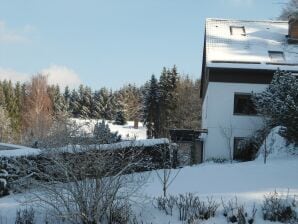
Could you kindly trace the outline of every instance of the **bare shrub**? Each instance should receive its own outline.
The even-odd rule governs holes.
[[[157,203],[157,208],[162,211],[163,211],[168,215],[173,215],[173,211],[178,211],[179,215],[179,221],[185,221],[188,223],[192,223],[197,220],[207,220],[212,217],[214,217],[217,210],[219,206],[212,198],[207,198],[207,202],[201,201],[198,196],[191,193],[181,194],[179,196],[159,197],[156,199]]]
[[[27,208],[20,210],[22,209],[17,210],[16,215],[16,217],[15,224],[34,224],[35,222],[35,212],[33,208]]]
[[[286,195],[279,194],[277,191],[274,192],[264,196],[264,199],[262,209],[263,216],[264,220],[274,221],[278,221],[283,223],[287,223],[291,221],[296,221],[298,220],[297,213],[295,210],[297,206],[297,201],[295,197],[291,198],[289,197],[289,193]]]
[[[233,223],[244,224],[248,223],[249,224],[253,224],[255,221],[255,217],[257,210],[255,206],[255,204],[253,207],[250,213],[245,209],[244,205],[240,204],[238,204],[238,200],[236,196],[234,200],[232,199],[225,203],[222,198],[223,214],[226,218],[228,223]]]
[[[47,154],[48,164],[44,164],[46,169],[42,172],[38,173],[39,179],[44,181],[34,181],[38,191],[32,192],[33,200],[37,201],[40,206],[51,211],[58,219],[74,223],[118,223],[122,223],[129,218],[129,201],[131,196],[135,195],[137,191],[144,182],[146,178],[139,174],[133,174],[125,175],[141,163],[140,158],[137,153],[130,153],[125,155],[108,151],[100,151],[90,149],[83,152],[64,153],[54,152]]]

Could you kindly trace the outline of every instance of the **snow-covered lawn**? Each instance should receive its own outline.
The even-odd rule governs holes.
[[[285,157],[277,159],[271,159],[265,164],[260,160],[243,163],[223,164],[207,163],[196,166],[183,168],[173,183],[168,189],[168,193],[176,195],[191,192],[196,194],[204,200],[208,197],[213,197],[216,201],[220,202],[222,197],[226,201],[237,196],[239,203],[243,203],[250,209],[255,202],[257,207],[256,223],[271,223],[262,221],[261,210],[261,205],[264,198],[264,194],[275,191],[286,193],[289,189],[290,195],[298,195],[298,159],[295,155],[294,157]],[[162,186],[154,170],[150,174],[148,182],[140,191],[143,195],[133,207],[137,215],[149,223],[169,223],[173,224],[177,223],[181,223],[178,219],[178,214],[174,214],[173,217],[168,216],[161,212],[152,205],[152,198],[162,195]],[[16,209],[20,206],[19,200],[26,194],[18,194],[5,197],[0,199],[0,217],[4,220],[8,219],[8,223],[13,223]],[[204,222],[209,224],[214,223],[226,223],[225,217],[222,214],[222,207],[220,207],[214,218]]]
[[[135,139],[137,140],[142,139],[146,139],[147,137],[146,133],[146,129],[140,121],[139,124],[139,128],[137,129],[134,128],[134,122],[132,121],[128,121],[127,124],[123,125],[119,125],[113,124],[113,121],[107,121],[109,127],[112,132],[117,132],[121,135],[123,140],[131,139]],[[72,119],[72,121],[75,121],[79,126],[83,126],[79,129],[83,132],[90,134],[93,132],[94,127],[97,122],[102,122],[102,120],[98,120],[92,119],[88,120],[80,119]]]

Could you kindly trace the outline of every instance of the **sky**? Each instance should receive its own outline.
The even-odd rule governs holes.
[[[171,67],[175,64],[180,74],[187,74],[194,78],[200,78],[203,47],[205,18],[224,18],[262,20],[274,19],[280,14],[283,0],[0,0],[0,79],[10,79],[14,81],[28,81],[31,75],[40,73],[49,75],[50,84],[58,83],[62,87],[68,85],[72,88],[76,88],[80,84],[89,85],[94,89],[98,89],[104,86],[114,89],[120,88],[124,84],[133,83],[140,86],[154,74],[158,77],[163,67]]]

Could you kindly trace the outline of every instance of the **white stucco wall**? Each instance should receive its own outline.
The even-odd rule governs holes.
[[[261,92],[265,89],[267,85],[261,84],[251,84],[229,83],[209,82],[206,94],[203,102],[202,111],[202,128],[207,129],[209,133],[204,138],[204,160],[211,158],[230,158],[230,147],[233,148],[233,141],[234,137],[247,137],[262,126],[262,118],[257,116],[237,115],[233,115],[234,103],[234,93],[253,93]]]

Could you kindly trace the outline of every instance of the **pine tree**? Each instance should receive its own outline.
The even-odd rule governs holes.
[[[290,73],[281,71],[277,71],[275,74],[271,83],[264,92],[257,94],[253,97],[254,102],[256,106],[258,113],[264,116],[267,122],[267,126],[270,128],[277,126],[282,126],[281,134],[290,142],[298,144],[298,80],[295,76]]]
[[[97,105],[99,109],[100,116],[102,119],[109,120],[113,120],[115,116],[116,112],[116,101],[112,91],[105,88],[101,88],[98,94],[99,94],[98,97]]]
[[[71,93],[70,102],[70,109],[72,116],[76,118],[80,117],[80,108],[79,95],[78,93],[74,88]]]
[[[126,120],[125,116],[124,111],[120,110],[121,111],[117,111],[114,124],[119,125],[125,125],[127,123]]]
[[[80,116],[83,118],[91,118],[92,114],[91,112],[92,106],[92,93],[91,88],[90,88],[86,86],[80,85],[79,88],[79,100],[80,112]]]
[[[123,110],[128,120],[139,121],[140,117],[141,107],[141,94],[140,89],[135,86],[136,85],[129,84],[124,86],[121,89],[115,93],[115,95],[117,103],[117,110]]]
[[[119,133],[117,132],[113,133],[110,129],[108,125],[109,124],[106,124],[105,120],[101,120],[103,121],[97,123],[94,128],[93,135],[95,139],[97,144],[109,144],[118,142],[121,140],[121,136],[117,134]]]
[[[65,106],[68,113],[71,113],[70,108],[71,93],[68,86],[66,86],[64,90],[63,97],[64,97],[64,101],[66,105]]]
[[[3,84],[0,80],[0,106],[5,107],[6,105],[5,94],[4,93]]]
[[[177,92],[176,92],[178,80],[178,75],[177,70],[175,65],[171,70],[165,68],[164,67],[160,77],[158,90],[159,114],[159,125],[158,136],[161,137],[168,137],[169,133],[168,131],[169,129],[174,127],[175,125],[175,116],[173,116],[173,112],[177,107]]]
[[[68,113],[67,112],[67,106],[64,100],[64,98],[60,92],[60,88],[59,85],[53,85],[48,87],[48,92],[52,102],[53,106],[53,111],[55,115],[62,114]]]
[[[201,127],[201,110],[200,87],[200,80],[193,80],[186,76],[180,76],[179,79],[176,92],[177,92],[177,105],[176,109],[172,113],[173,117],[175,118],[173,126],[176,128],[187,129],[191,129],[195,130]]]
[[[143,116],[143,121],[147,128],[147,137],[149,138],[158,137],[157,134],[159,122],[158,105],[158,84],[157,80],[154,75],[152,75],[150,81],[146,83],[143,92],[143,111],[142,118]]]

